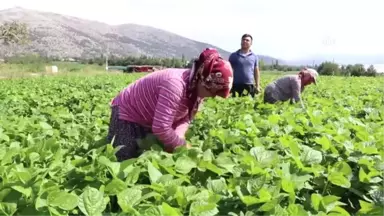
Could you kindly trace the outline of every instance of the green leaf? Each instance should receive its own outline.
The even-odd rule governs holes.
[[[283,179],[281,182],[282,189],[288,193],[289,195],[289,200],[291,204],[295,202],[295,187],[294,182],[291,181],[286,179]]]
[[[291,179],[291,180],[295,186],[296,190],[300,190],[304,188],[307,188],[308,190],[308,185],[310,184],[310,180],[313,178],[312,175],[300,175],[292,174]]]
[[[16,203],[12,203],[0,202],[0,211],[1,215],[4,215],[11,216],[15,214],[17,210],[17,205]]]
[[[148,162],[147,165],[147,169],[151,183],[156,183],[158,180],[162,175],[162,173],[157,169],[153,166],[151,162]]]
[[[317,211],[319,211],[320,205],[322,200],[322,196],[319,194],[312,194],[311,196],[311,200],[313,208]]]
[[[276,207],[275,206],[279,204],[280,200],[281,199],[272,199],[274,200],[265,203],[257,210],[267,212],[272,210]]]
[[[197,167],[197,166],[196,162],[189,157],[185,155],[184,155],[180,157],[176,160],[175,166],[175,170],[180,173],[185,174],[189,174],[192,169]]]
[[[359,213],[366,214],[372,211],[375,207],[374,203],[364,202],[366,201],[359,200],[360,206],[361,207],[359,211]]]
[[[189,212],[189,216],[214,216],[219,213],[219,210],[217,208],[215,203],[209,203],[202,201],[196,201],[191,204]]]
[[[337,185],[344,188],[350,188],[351,186],[351,182],[345,177],[340,173],[332,173],[328,175],[328,179],[332,184]]]
[[[199,169],[203,169],[205,172],[205,169],[207,169],[217,174],[217,175],[221,175],[225,173],[225,171],[220,168],[212,163],[210,162],[204,161],[200,161],[198,167]]]
[[[17,186],[12,186],[11,188],[21,193],[27,197],[27,198],[31,196],[32,192],[32,189],[30,187],[24,188],[26,187],[15,185]]]
[[[317,138],[316,137],[315,142],[321,145],[323,150],[327,151],[331,146],[332,145],[330,140],[325,136],[320,137],[322,138]]]
[[[302,162],[305,164],[309,165],[318,164],[322,162],[322,153],[319,151],[312,149],[312,148],[305,145],[303,145],[302,148],[302,152],[300,157]]]
[[[341,198],[333,195],[327,195],[329,196],[324,196],[322,199],[322,203],[321,201],[322,207],[327,211],[325,212],[330,212],[332,210],[341,203],[337,201]]]
[[[45,122],[40,122],[39,124],[42,129],[45,130],[52,130],[52,126]]]
[[[42,197],[37,197],[35,204],[35,208],[38,210],[41,208],[49,206],[48,205],[47,200],[45,199],[40,198]]]
[[[143,215],[149,215],[147,216],[151,215],[155,216],[159,215],[163,215],[162,212],[161,206],[153,206],[149,207],[149,208],[145,210],[144,214],[140,214]]]
[[[191,201],[191,197],[193,197],[198,191],[196,187],[194,186],[188,186],[184,187],[178,187],[177,190],[176,195],[176,199],[178,203],[180,206],[184,206],[187,205],[188,202]]]
[[[104,156],[100,156],[98,159],[98,161],[99,163],[104,165],[108,167],[108,169],[113,176],[117,176],[119,173],[121,164],[118,162],[111,162],[108,158]]]
[[[77,207],[79,202],[79,201],[78,197],[74,194],[70,194],[64,191],[56,191],[49,193],[49,194],[47,198],[47,204],[53,207],[58,207],[63,210],[67,210],[68,211],[73,209]]]
[[[343,161],[339,161],[341,162],[337,162],[332,168],[334,171],[339,173],[343,174],[343,175],[348,177],[348,176],[352,175],[352,170],[350,166],[348,165],[349,164]]]
[[[126,176],[125,183],[129,185],[131,185],[135,184],[138,180],[140,176],[141,172],[141,169],[138,167],[129,166],[123,171],[127,173]]]
[[[119,179],[113,179],[110,183],[109,182],[105,188],[105,192],[109,195],[116,195],[122,191],[127,188],[127,187],[123,181]]]
[[[214,193],[221,194],[221,193],[226,194],[227,189],[227,185],[225,180],[224,178],[220,178],[220,179],[213,180],[209,179],[207,185],[207,187],[208,189],[213,191]]]
[[[81,211],[81,212],[87,216],[101,216],[103,211],[105,210],[106,206],[109,201],[104,198],[104,194],[96,189],[91,187],[87,187],[81,195],[80,198],[78,206]]]
[[[248,206],[249,206],[260,203],[265,203],[271,201],[272,197],[269,191],[265,188],[261,188],[258,193],[258,198],[254,196],[245,196],[243,195],[239,186],[236,186],[236,191],[242,202]]]
[[[140,200],[142,196],[142,194],[141,190],[129,188],[127,188],[119,193],[117,196],[119,206],[121,207],[124,212],[129,212]]]
[[[283,179],[281,182],[282,189],[288,193],[294,193],[294,184],[293,182],[289,180]]]
[[[258,177],[255,177],[247,181],[247,189],[250,194],[255,194],[262,188],[266,181],[266,176],[264,175],[262,175]]]
[[[297,216],[308,216],[308,214],[305,210],[303,206],[296,204],[290,204],[287,209],[288,215]]]
[[[211,161],[215,158],[211,150],[212,149],[210,149],[206,150],[203,154],[203,160],[209,162],[213,162]]]
[[[214,165],[215,164],[219,167],[224,169],[229,172],[233,173],[233,170],[236,165],[232,159],[231,158],[231,157],[223,153],[222,153],[218,155],[214,161]],[[220,175],[219,173],[223,173],[221,172],[215,172],[213,169],[207,168],[214,172],[219,174]],[[211,164],[210,162],[209,164]]]
[[[350,216],[350,215],[346,210],[339,206],[335,206],[331,211],[330,215],[329,213],[328,216],[334,214],[333,216]]]
[[[272,215],[285,216],[290,216],[286,209],[282,208],[280,205],[276,205],[274,209],[274,214]]]
[[[174,208],[167,204],[168,203],[163,202],[161,206],[162,212],[162,214],[168,216],[168,215],[171,216],[180,216],[182,215],[179,211],[178,209]]]
[[[31,181],[32,176],[29,172],[25,171],[21,171],[23,172],[18,172],[16,173],[21,182],[23,182],[25,185],[30,179]]]
[[[250,152],[252,156],[254,156],[261,165],[263,167],[267,167],[273,165],[277,162],[278,158],[277,152],[273,151],[269,151],[267,150],[262,146],[259,146],[251,148]]]

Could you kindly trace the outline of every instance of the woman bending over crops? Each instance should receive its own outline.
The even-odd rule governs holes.
[[[144,138],[147,134],[151,133],[163,143],[164,147],[167,152],[172,152],[176,147],[184,145],[189,148],[184,137],[190,123],[197,111],[204,98],[219,96],[226,98],[229,96],[233,78],[233,73],[229,62],[222,59],[217,51],[213,49],[206,49],[193,64],[192,69],[168,69],[157,71],[137,80],[133,83],[129,85],[123,90],[112,100],[111,107],[112,110],[108,136],[107,138],[110,143],[113,139],[113,147],[121,147],[116,154],[119,161],[137,157],[140,155],[140,149],[136,140]]]
[[[296,75],[286,75],[274,81],[266,86],[264,93],[264,103],[269,103],[273,104],[279,101],[285,101],[290,100],[291,103],[297,102],[301,101],[301,94],[305,87],[305,86],[309,85],[313,83],[316,85],[316,81],[318,74],[316,70],[312,69],[304,68]]]

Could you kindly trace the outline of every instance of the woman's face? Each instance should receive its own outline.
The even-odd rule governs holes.
[[[302,85],[305,86],[309,85],[313,83],[314,83],[314,77],[310,76],[312,75],[308,73],[306,73],[302,76],[301,80],[302,78]]]
[[[202,85],[201,81],[200,81],[197,86],[197,93],[198,97],[203,98],[211,97],[215,97],[216,95],[211,91],[204,86]]]

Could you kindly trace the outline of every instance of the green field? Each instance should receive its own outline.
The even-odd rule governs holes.
[[[304,112],[299,105],[280,104],[266,105],[262,103],[262,95],[255,99],[248,98],[212,99],[206,101],[187,134],[187,139],[194,145],[192,149],[179,148],[173,155],[163,152],[155,144],[139,158],[117,163],[112,145],[102,143],[108,129],[110,111],[108,103],[123,88],[142,75],[132,74],[105,74],[86,76],[73,74],[62,76],[0,80],[0,215],[184,215],[197,216],[226,215],[250,216],[259,215],[292,216],[383,215],[384,99],[384,78],[321,77],[318,86],[308,86],[303,95],[308,112]],[[263,86],[280,75],[263,72],[262,79]]]
[[[78,63],[62,62],[52,62],[50,63],[29,63],[25,64],[21,63],[6,63],[4,64],[0,63],[0,79],[19,78],[34,76],[43,76],[52,75],[52,73],[47,73],[45,67],[54,65],[58,67],[58,71],[62,74],[79,74],[77,73],[86,74],[97,74],[105,72],[105,66],[91,65],[87,65]]]

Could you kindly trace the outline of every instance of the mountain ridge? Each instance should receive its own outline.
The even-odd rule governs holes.
[[[99,57],[100,55],[105,54],[107,50],[115,56],[137,56],[144,55],[154,57],[176,57],[180,58],[183,56],[188,59],[197,57],[200,52],[208,47],[217,49],[224,59],[228,59],[230,52],[213,45],[184,37],[171,32],[154,27],[129,23],[117,25],[111,25],[98,21],[85,19],[56,13],[39,11],[17,7],[8,9],[0,10],[0,24],[4,22],[14,20],[26,23],[29,28],[31,42],[24,46],[18,46],[4,53],[0,53],[4,55],[13,55],[23,53],[37,53],[44,56],[52,56],[64,58],[68,57],[85,58]],[[277,61],[282,62],[283,60],[277,59],[269,56],[256,54],[267,64]],[[0,49],[6,50],[1,44]]]

